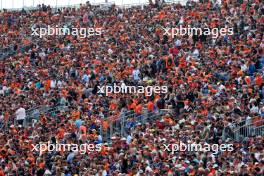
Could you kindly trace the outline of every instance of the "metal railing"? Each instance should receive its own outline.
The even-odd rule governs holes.
[[[263,119],[255,122],[252,122],[248,124],[242,126],[237,129],[234,130],[234,139],[236,140],[240,140],[242,137],[242,139],[246,137],[249,137],[260,136],[258,135],[263,136],[264,134],[264,121]]]
[[[143,109],[141,114],[138,114],[131,110],[123,112],[117,119],[113,120],[112,121],[111,117],[104,119],[104,121],[107,121],[109,125],[107,129],[104,129],[103,125],[101,123],[100,128],[100,134],[104,142],[109,142],[112,136],[113,137],[114,136],[125,137],[130,134],[130,133],[137,125],[142,124],[146,124],[147,122],[151,122],[156,120],[160,118],[164,115],[166,114],[170,114],[173,112],[169,109],[163,109],[155,111],[151,111],[151,112],[146,109]],[[39,107],[34,109],[34,108],[31,109],[26,111],[26,118],[23,123],[24,128],[25,127],[30,126],[34,126],[35,122],[39,121],[41,115],[43,114],[48,115],[52,117],[56,117],[60,112],[68,112],[69,110],[68,106],[63,106],[59,105],[54,107],[42,106]],[[2,128],[0,123],[1,130],[7,130],[10,124],[11,125],[12,124],[17,125],[17,121],[14,115],[10,119],[6,128]]]
[[[247,121],[247,120],[239,122],[240,123],[230,125],[224,128],[223,132],[223,136],[222,136],[224,140],[228,138],[238,141],[242,140],[247,137],[262,136],[264,136],[264,119],[260,119],[262,120],[254,121]]]
[[[52,117],[56,117],[60,112],[64,112],[68,111],[68,106],[63,106],[59,105],[54,107],[43,106],[39,108],[33,110],[32,109],[30,113],[28,113],[24,122],[24,126],[27,126],[32,125],[32,124],[34,120],[37,121],[39,120],[41,115],[48,115]]]
[[[31,44],[23,46],[20,48],[16,50],[14,50],[14,46],[12,45],[7,46],[6,48],[0,49],[0,60],[4,60],[5,59],[13,56],[19,53],[25,54],[24,53],[26,52],[31,48],[34,43],[32,42]]]
[[[122,114],[121,114],[119,118],[114,120],[110,118],[104,119],[108,124],[108,126],[105,130],[102,124],[100,127],[100,134],[104,142],[109,142],[112,136],[124,137],[128,136],[133,129],[138,125],[142,124],[146,124],[147,122],[151,122],[156,120],[160,118],[164,115],[169,113],[170,115],[172,110],[168,109],[163,109],[155,111],[151,111],[151,112],[146,109],[143,109],[141,114],[138,114],[133,111],[127,111]]]
[[[52,117],[58,116],[57,115],[61,112],[66,112],[69,110],[68,107],[69,106],[60,105],[58,105],[53,107],[45,106],[41,106],[33,108],[26,110],[26,117],[24,121],[23,122],[23,126],[26,127],[32,125],[34,121],[38,121],[39,120],[41,115],[48,115]],[[0,129],[3,130],[7,130],[11,124],[16,125],[18,124],[16,119],[16,115],[12,115],[9,119],[7,123],[6,124],[2,122],[1,124],[0,122]]]

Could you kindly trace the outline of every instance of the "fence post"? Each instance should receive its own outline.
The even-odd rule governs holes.
[[[238,133],[239,132],[235,130],[234,132],[235,134],[234,135],[236,142],[238,139],[238,135],[239,137]]]
[[[100,124],[100,134],[102,138],[102,141],[104,141],[104,138],[102,130],[102,124]]]
[[[226,128],[225,126],[222,132],[222,140],[226,140]]]
[[[143,118],[142,116],[143,120],[142,118],[142,123],[144,123],[144,125],[149,117],[148,110],[144,108],[142,114]]]
[[[122,113],[121,118],[121,137],[125,136],[124,135],[124,115]]]
[[[112,137],[113,133],[113,124],[114,123],[110,122],[110,139]]]

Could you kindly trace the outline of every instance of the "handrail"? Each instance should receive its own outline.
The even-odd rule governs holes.
[[[68,110],[68,106],[64,105],[55,105],[54,107],[50,107],[46,105],[42,106],[39,106],[39,108],[34,108],[36,109],[31,108],[31,113],[27,113],[27,110],[26,113],[26,117],[24,122],[24,126],[25,124],[27,127],[28,121],[29,121],[33,119],[39,120],[38,119],[41,114],[52,114],[52,113],[57,111],[66,110],[66,111]],[[7,124],[9,125],[4,128],[8,128],[8,126],[12,124],[16,125],[16,116],[14,113],[9,119]]]
[[[140,123],[142,124],[158,119],[155,117],[160,117],[168,113],[171,114],[172,110],[170,109],[161,109],[154,111],[148,112],[147,108],[143,108],[141,114],[138,114],[133,111],[129,110],[122,113],[119,117],[119,118],[112,121],[108,121],[109,125],[108,129],[103,129],[102,123],[100,126],[100,134],[103,140],[108,142],[111,138],[112,137],[116,135],[123,137],[127,136],[128,130],[133,130],[135,126],[136,125]],[[107,118],[103,120],[109,120],[109,118]]]
[[[117,120],[121,120],[121,118],[132,116],[136,114],[134,110],[128,110],[124,112],[122,113],[124,114],[120,114],[119,118],[115,119]],[[165,111],[169,112],[172,110],[170,109],[160,109],[157,111]],[[113,119],[110,117],[108,117],[104,119],[102,120],[109,120]],[[142,112],[147,111],[147,108],[142,108]]]
[[[235,126],[236,129],[239,125],[239,124],[244,123],[246,123],[246,120],[243,120],[235,123],[232,123],[224,127],[224,129],[225,129],[229,128],[231,131],[232,127],[230,126]],[[232,132],[234,132],[233,129]]]
[[[239,131],[241,129],[247,127],[251,125],[255,125],[257,123],[263,123],[263,124],[259,126],[258,124],[258,127],[260,127],[264,125],[264,119],[262,119],[255,122],[252,122],[248,124],[246,124],[242,126],[241,126],[233,131],[234,133]]]
[[[234,140],[240,140],[241,136],[242,138],[247,137],[251,137],[255,136],[260,135],[264,136],[264,119],[262,119],[260,120],[254,121],[244,120],[237,123],[226,126],[223,131],[223,136],[222,136],[224,140],[228,138],[230,138]],[[231,125],[235,126],[235,128],[231,128]]]

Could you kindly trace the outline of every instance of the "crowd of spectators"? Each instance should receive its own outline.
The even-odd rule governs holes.
[[[0,47],[15,54],[0,60],[0,176],[11,175],[63,175],[67,176],[82,175],[137,175],[208,175],[254,175],[259,176],[264,174],[264,135],[244,138],[238,142],[231,138],[223,139],[223,129],[231,124],[236,124],[244,121],[251,122],[264,120],[264,89],[263,85],[264,59],[263,51],[264,43],[264,3],[259,0],[238,1],[234,0],[223,0],[221,4],[209,1],[197,2],[190,2],[186,5],[161,3],[124,9],[113,6],[103,9],[97,6],[92,6],[88,3],[78,8],[64,8],[56,10],[44,5],[35,10],[6,11],[0,12]],[[100,125],[106,130],[109,126],[109,120],[113,121],[128,110],[134,110],[136,114],[141,115],[143,107],[152,112],[161,109],[170,109],[174,112],[160,119],[142,124],[137,123],[128,136],[113,136],[110,141],[104,142],[99,134]],[[142,94],[112,94],[108,96],[98,93],[98,86],[113,84],[168,86],[168,93],[149,96]],[[71,35],[46,36],[42,38],[32,35],[32,27],[46,27],[55,26],[102,28],[102,35],[85,38]],[[32,145],[48,141],[55,143],[102,143],[102,151],[82,154],[71,151],[57,152],[42,152],[32,151]],[[234,34],[219,37],[191,35],[172,37],[164,35],[163,27],[176,27],[180,24],[184,26],[233,28]],[[210,152],[180,152],[172,154],[164,150],[164,144],[176,143],[180,141],[215,144],[230,143],[234,145],[234,150],[214,153]],[[23,122],[26,117],[25,112],[29,109],[43,106],[54,107],[59,105],[67,106],[69,109],[54,116],[41,114],[38,122],[33,126],[25,126]],[[82,120],[82,128],[75,124],[76,120]]]

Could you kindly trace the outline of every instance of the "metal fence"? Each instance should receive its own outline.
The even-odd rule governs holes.
[[[14,50],[14,46],[12,45],[10,45],[4,48],[0,49],[0,60],[3,60],[18,54],[18,53],[22,53],[23,54],[28,51],[29,51],[30,47],[31,49],[34,43],[32,42],[31,44],[23,46],[16,50]]]
[[[39,120],[41,115],[46,115],[54,117],[58,115],[61,112],[66,112],[69,110],[68,106],[58,105],[53,107],[46,106],[42,106],[36,107],[26,110],[26,117],[24,121],[23,122],[23,126],[25,127],[33,125],[34,127],[34,123],[38,121]],[[8,129],[10,125],[15,124],[13,125],[17,125],[18,124],[15,115],[12,115],[6,124],[4,122],[0,122],[0,129],[3,130],[3,131]]]
[[[245,137],[264,136],[264,119],[260,119],[262,120],[254,121],[247,121],[247,120],[239,122],[240,123],[230,125],[224,128],[223,132],[223,136],[222,136],[224,140],[228,138],[238,141],[240,141],[244,139]]]
[[[108,123],[108,128],[104,129],[103,125],[100,126],[100,134],[104,142],[109,142],[112,136],[124,137],[128,136],[133,129],[138,125],[142,124],[146,124],[147,122],[151,122],[156,120],[160,118],[164,115],[169,113],[170,115],[172,110],[168,109],[162,109],[157,111],[153,111],[149,112],[147,109],[143,109],[141,114],[137,114],[133,111],[127,111],[120,115],[119,119],[113,120],[108,118],[103,120]]]
[[[169,109],[163,109],[149,112],[147,109],[143,109],[141,114],[137,114],[132,110],[123,112],[115,121],[109,118],[103,119],[108,122],[109,125],[107,129],[104,129],[103,125],[101,124],[99,128],[100,128],[100,135],[102,136],[102,140],[105,142],[109,142],[113,136],[125,137],[129,135],[131,131],[133,131],[135,127],[141,124],[145,124],[148,122],[152,122],[156,120],[161,118],[163,115],[168,114],[172,114],[172,111]],[[23,123],[23,126],[27,127],[28,126],[34,126],[35,123],[39,120],[41,115],[44,114],[52,117],[56,117],[59,113],[64,112],[68,112],[70,107],[66,106],[59,105],[54,107],[43,106],[32,108],[26,111],[26,118]],[[9,120],[8,124],[4,128],[4,124],[0,124],[1,130],[8,130],[9,125],[13,124],[17,125],[16,117],[12,116]]]
[[[33,125],[34,127],[34,122],[38,121],[39,120],[41,115],[47,115],[52,117],[56,117],[59,113],[68,111],[68,106],[64,106],[58,105],[59,106],[52,107],[44,106],[34,109],[27,113],[27,115],[23,125],[26,126]]]

